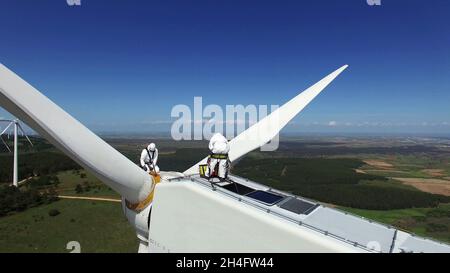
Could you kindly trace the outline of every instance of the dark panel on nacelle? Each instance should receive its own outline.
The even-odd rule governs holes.
[[[264,203],[268,205],[273,205],[277,203],[283,199],[285,197],[283,196],[265,191],[257,190],[246,195],[246,196],[256,200]]]
[[[282,208],[297,214],[304,214],[308,215],[310,213],[316,208],[320,205],[312,203],[310,203],[296,198],[292,198],[280,205],[280,208]]]

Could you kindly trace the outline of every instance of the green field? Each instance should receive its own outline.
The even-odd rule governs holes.
[[[67,243],[71,241],[78,241],[81,245],[81,252],[137,252],[138,243],[135,232],[123,215],[120,203],[87,201],[83,200],[61,200],[49,205],[44,205],[5,217],[0,218],[0,252],[70,252],[66,248]],[[51,217],[48,212],[53,209],[57,209],[61,214]]]
[[[103,183],[90,173],[83,170],[79,170],[75,171],[66,171],[60,172],[56,175],[59,178],[60,184],[58,185],[57,192],[61,195],[86,196],[89,197],[102,197],[120,199],[120,195],[110,188]],[[77,185],[81,185],[84,189],[82,193],[77,193],[75,189]],[[85,190],[87,185],[89,186],[89,190]]]
[[[0,252],[70,252],[66,248],[67,243],[71,241],[78,241],[81,245],[81,252],[136,252],[138,244],[135,232],[126,220],[123,214],[120,203],[100,201],[62,199],[51,204],[35,207],[0,218]],[[56,189],[59,195],[65,195],[83,197],[102,197],[120,199],[118,194],[91,174],[83,170],[60,171],[57,175],[59,183]],[[48,213],[54,209],[58,210],[61,214],[51,217]],[[75,189],[77,185],[83,185],[84,191],[80,193],[76,193]],[[29,181],[21,187],[26,187],[34,182],[36,178]],[[86,185],[89,185],[89,190],[86,190]]]

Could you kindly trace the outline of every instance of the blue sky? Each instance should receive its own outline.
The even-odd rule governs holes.
[[[94,131],[113,132],[147,132],[169,130],[171,123],[170,113],[173,106],[179,104],[193,105],[193,96],[203,96],[203,104],[282,104],[341,65],[350,64],[349,69],[345,72],[288,126],[285,132],[438,133],[450,133],[450,0],[382,0],[382,6],[368,6],[365,0],[255,1],[195,1],[81,0],[82,6],[68,6],[65,0],[2,0],[0,12],[0,62],[9,67]],[[8,113],[0,109],[0,117],[9,117]]]

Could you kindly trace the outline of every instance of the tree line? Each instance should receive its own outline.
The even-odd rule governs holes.
[[[34,176],[40,176],[52,174],[62,171],[76,169],[80,169],[81,167],[71,159],[60,152],[52,151],[44,151],[37,153],[25,153],[19,155],[18,170],[19,180]],[[0,157],[0,181],[4,183],[6,182],[11,183],[13,172],[13,154],[2,154]]]
[[[38,206],[44,204],[48,204],[58,200],[57,193],[54,188],[55,187],[50,187],[44,190],[40,189],[39,190],[35,187],[26,187],[21,189],[11,186],[4,185],[0,185],[0,217],[16,212],[24,211],[29,208]]]

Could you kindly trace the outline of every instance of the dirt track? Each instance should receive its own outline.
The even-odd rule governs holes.
[[[421,171],[431,176],[436,177],[441,177],[445,175],[445,170],[441,169],[425,169]]]
[[[388,169],[393,168],[393,165],[389,163],[379,160],[364,160],[365,163],[374,167],[376,167],[382,169]]]

